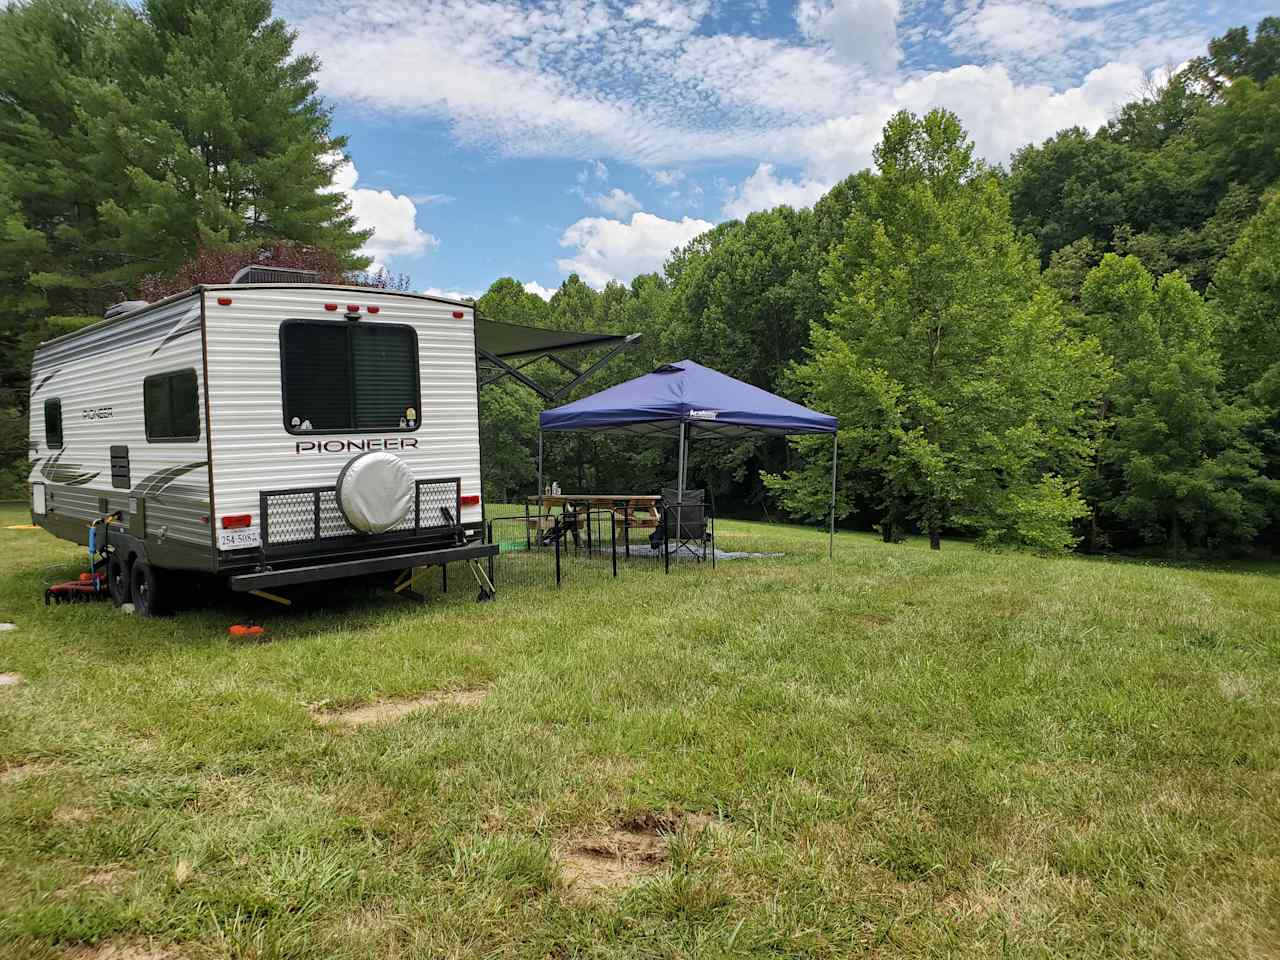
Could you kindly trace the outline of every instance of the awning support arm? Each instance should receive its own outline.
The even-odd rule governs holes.
[[[499,380],[504,376],[510,376],[532,390],[545,400],[551,403],[556,399],[556,395],[546,389],[515,367],[486,350],[477,348],[477,354],[485,361],[499,368],[502,372],[497,375],[482,382],[479,386],[484,386]]]
[[[518,364],[513,364],[477,346],[477,354],[482,360],[496,368],[498,372],[479,381],[478,388],[482,388],[509,376],[531,389],[548,402],[558,401],[584,382],[622,351],[640,338],[642,334],[634,333],[626,336],[623,340],[584,370],[579,370],[553,353],[543,353]],[[550,360],[574,376],[573,380],[555,390],[548,390],[520,371],[542,359]]]
[[[580,373],[573,368],[556,357],[552,356],[553,360],[572,373],[578,373],[575,378],[555,392],[556,399],[566,396],[574,389],[589,378],[618,354],[627,348],[642,336],[638,332],[626,336],[623,341],[606,353]]]

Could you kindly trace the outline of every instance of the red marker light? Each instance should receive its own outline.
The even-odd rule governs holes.
[[[461,506],[477,506],[480,502],[480,495],[467,495],[460,498],[460,502]]]
[[[216,302],[220,305],[225,306],[233,304],[232,298],[228,297],[218,297]]]
[[[353,304],[347,304],[347,314],[355,314],[360,312],[360,306]]]
[[[367,312],[370,314],[376,314],[380,312],[380,307],[376,305],[371,305],[366,307]]]
[[[221,517],[221,525],[223,529],[232,529],[247,528],[252,525],[252,519],[251,515],[225,515]]]
[[[452,315],[454,319],[463,319],[465,315],[463,311],[453,311]]]
[[[327,311],[333,312],[338,309],[338,304],[334,303],[325,303],[323,308]]]

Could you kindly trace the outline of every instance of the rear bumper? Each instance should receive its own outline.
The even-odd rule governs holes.
[[[490,557],[498,554],[498,545],[477,543],[431,550],[329,562],[320,564],[232,575],[228,579],[231,589],[240,592],[350,577],[382,572]]]

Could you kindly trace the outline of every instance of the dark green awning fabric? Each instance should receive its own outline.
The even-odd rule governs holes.
[[[475,336],[476,348],[505,359],[561,352],[620,343],[627,338],[623,335],[573,332],[523,326],[475,317]]]

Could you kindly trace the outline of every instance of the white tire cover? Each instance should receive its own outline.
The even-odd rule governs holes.
[[[340,511],[350,526],[359,531],[374,534],[384,532],[402,521],[414,507],[415,485],[413,473],[405,462],[393,454],[383,451],[372,451],[356,456],[345,465],[339,474],[336,486],[336,498]]]

